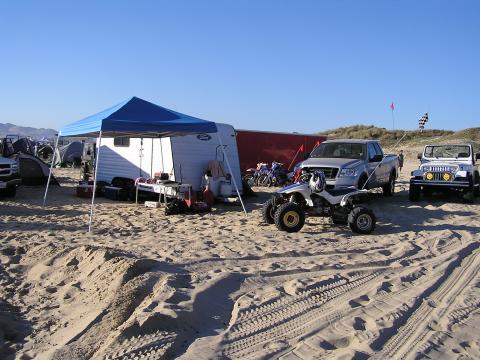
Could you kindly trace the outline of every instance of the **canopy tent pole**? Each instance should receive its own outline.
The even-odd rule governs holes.
[[[153,175],[153,164],[154,148],[154,138],[152,138],[151,141],[151,165],[150,178],[151,178],[155,177]]]
[[[101,144],[102,135],[102,131],[100,129],[99,134],[99,141],[97,155],[95,161],[94,181],[93,188],[92,199],[90,212],[89,225],[88,232],[91,232],[92,223],[93,219],[94,203],[96,190],[97,178],[99,159]]]
[[[247,217],[247,212],[241,196],[236,182],[235,177],[232,170],[226,153],[220,137],[219,131],[217,129],[217,137],[225,159],[227,164],[228,169],[230,173],[238,196],[242,206],[244,212]]]
[[[48,178],[45,191],[43,202],[43,207],[45,207],[47,194],[48,192],[50,182],[52,173],[52,170],[55,163],[56,154],[58,146],[58,142],[61,135],[60,136],[60,132],[59,132],[56,139],[55,144],[53,156]]]

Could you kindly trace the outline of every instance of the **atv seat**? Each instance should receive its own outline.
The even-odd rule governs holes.
[[[328,192],[330,195],[335,197],[338,196],[342,196],[359,190],[354,187],[349,187],[351,188],[333,189],[325,189],[324,191]]]

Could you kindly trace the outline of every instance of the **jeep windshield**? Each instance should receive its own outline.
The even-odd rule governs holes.
[[[470,158],[470,147],[465,145],[439,145],[437,146],[426,146],[424,156],[428,158]]]
[[[347,143],[333,142],[331,143],[323,143],[313,150],[310,155],[311,158],[336,158],[359,159],[363,159],[366,153],[366,149],[365,144],[357,143]]]

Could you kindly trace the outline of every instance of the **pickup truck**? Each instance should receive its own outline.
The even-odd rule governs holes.
[[[21,180],[18,169],[17,162],[8,158],[0,156],[0,195],[4,195],[14,197],[16,193],[16,188],[21,182]]]
[[[343,189],[352,187],[370,189],[382,187],[384,195],[389,196],[393,195],[395,188],[395,184],[398,174],[398,168],[399,164],[397,155],[385,155],[378,141],[372,140],[349,140],[328,140],[323,142],[311,152],[309,158],[301,163],[300,168],[308,170],[322,170],[325,175],[327,183],[327,189]]]
[[[419,200],[421,193],[428,198],[435,191],[447,190],[448,189],[457,191],[466,200],[470,202],[474,201],[474,196],[478,196],[480,192],[480,183],[479,168],[475,161],[480,159],[480,152],[475,155],[471,144],[445,144],[443,145],[425,145],[423,153],[418,154],[421,164],[417,170],[412,171],[411,175],[409,191],[409,200],[414,201]]]

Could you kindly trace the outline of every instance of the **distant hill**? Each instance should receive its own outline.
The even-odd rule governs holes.
[[[52,129],[41,128],[27,127],[19,126],[9,123],[4,124],[0,122],[0,139],[8,135],[18,135],[21,137],[30,137],[34,139],[48,138],[53,139],[57,131]]]
[[[388,148],[394,145],[405,135],[401,142],[401,147],[405,147],[406,145],[419,146],[429,143],[441,143],[464,142],[473,143],[476,148],[480,149],[480,128],[473,128],[465,129],[460,131],[440,130],[435,129],[431,130],[424,130],[421,134],[420,131],[404,130],[389,130],[371,125],[355,125],[348,127],[342,127],[322,132],[318,134],[326,135],[332,139],[354,139],[375,139],[380,141],[383,147]]]

